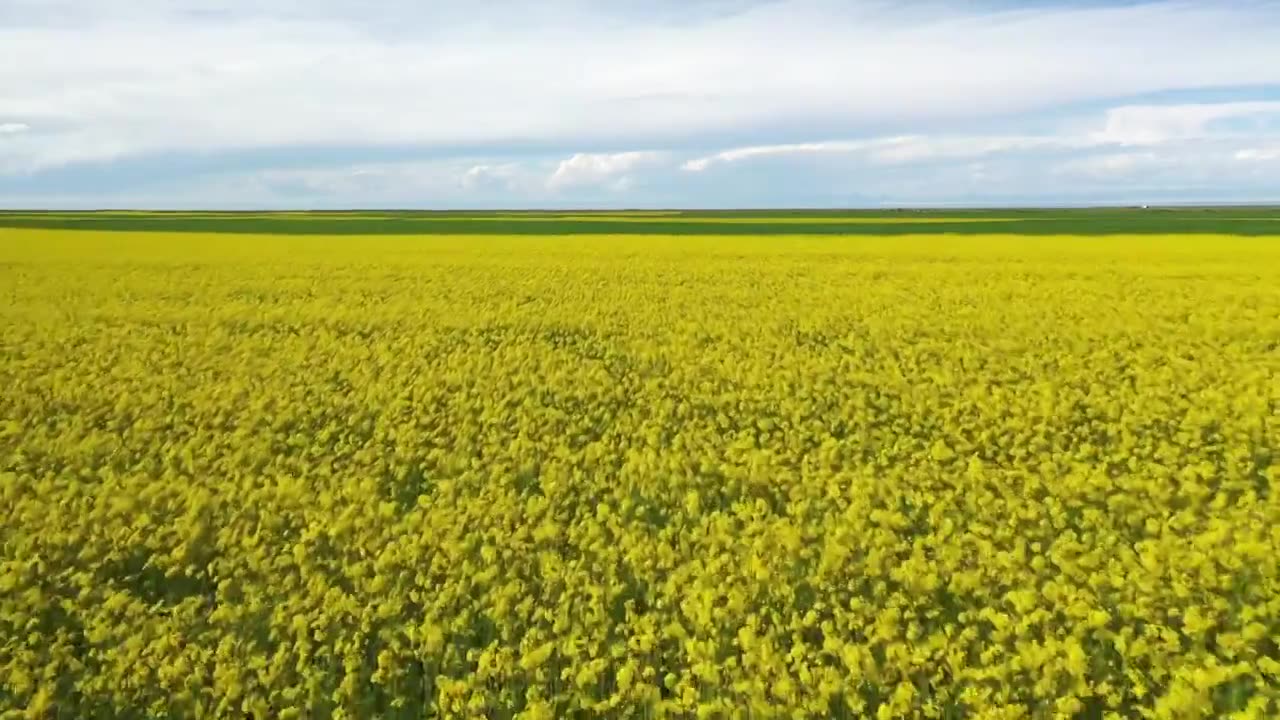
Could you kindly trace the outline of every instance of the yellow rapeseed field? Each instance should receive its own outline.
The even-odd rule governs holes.
[[[0,230],[0,717],[510,718],[605,717],[768,718],[1272,718],[1280,716],[1280,501],[1275,486],[1280,448],[1280,241],[1223,237],[285,237]]]

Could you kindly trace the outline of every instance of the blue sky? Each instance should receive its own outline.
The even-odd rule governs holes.
[[[0,0],[0,207],[735,207],[1235,201],[1280,200],[1280,1],[1211,2],[778,0],[496,0],[480,3],[415,0]]]

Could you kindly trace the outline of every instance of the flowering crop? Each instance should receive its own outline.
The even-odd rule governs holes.
[[[1176,237],[299,237],[85,233],[0,230],[0,717],[568,717],[1266,718],[1280,713],[1280,499],[1274,486],[1280,437],[1280,246],[1267,239]]]

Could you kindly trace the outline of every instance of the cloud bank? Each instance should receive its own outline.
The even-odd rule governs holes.
[[[658,0],[652,3],[505,0],[489,4],[267,0],[248,5],[228,0],[0,0],[0,201],[22,204],[22,196],[92,204],[117,194],[159,202],[218,192],[228,205],[245,202],[237,187],[257,186],[264,201],[348,204],[406,202],[424,205],[605,202],[739,204],[768,194],[754,173],[768,165],[779,200],[843,203],[892,192],[919,198],[954,193],[995,198],[1031,186],[1052,199],[1094,179],[1136,176],[1132,188],[1150,186],[1156,168],[1222,160],[1218,192],[1248,194],[1276,186],[1266,158],[1280,133],[1280,4],[1258,0],[1227,3],[972,2],[886,3],[869,0]],[[1138,162],[1135,147],[1170,161]]]
[[[632,151],[617,153],[578,153],[560,162],[556,169],[548,179],[548,186],[553,189],[584,185],[599,185],[603,183],[612,183],[620,189],[625,189],[629,179],[627,173],[632,170],[659,162],[663,156],[659,153],[650,151]]]

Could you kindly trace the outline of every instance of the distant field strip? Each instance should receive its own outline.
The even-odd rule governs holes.
[[[766,219],[769,224],[790,224],[801,225],[820,224],[843,225],[874,224],[949,224],[1011,222],[1023,222],[1017,218],[885,218],[881,217],[869,218],[834,217],[775,217]],[[747,218],[705,217],[690,216],[662,219],[664,223],[746,224],[760,224],[762,220],[755,218]],[[554,218],[527,218],[527,220],[553,221],[557,220],[583,222],[591,222],[603,220],[625,223],[648,223],[653,221],[646,218],[581,215],[567,215]]]
[[[522,212],[426,211],[226,212],[152,212],[130,211],[76,212],[0,211],[0,234],[7,228],[86,230],[120,232],[179,232],[275,235],[468,235],[472,236],[659,235],[769,236],[828,235],[901,236],[919,234],[957,235],[1078,236],[1202,234],[1211,235],[1280,236],[1280,210],[1265,208],[1159,210],[1115,209],[1080,210],[834,211],[692,211],[638,212],[532,211]]]

